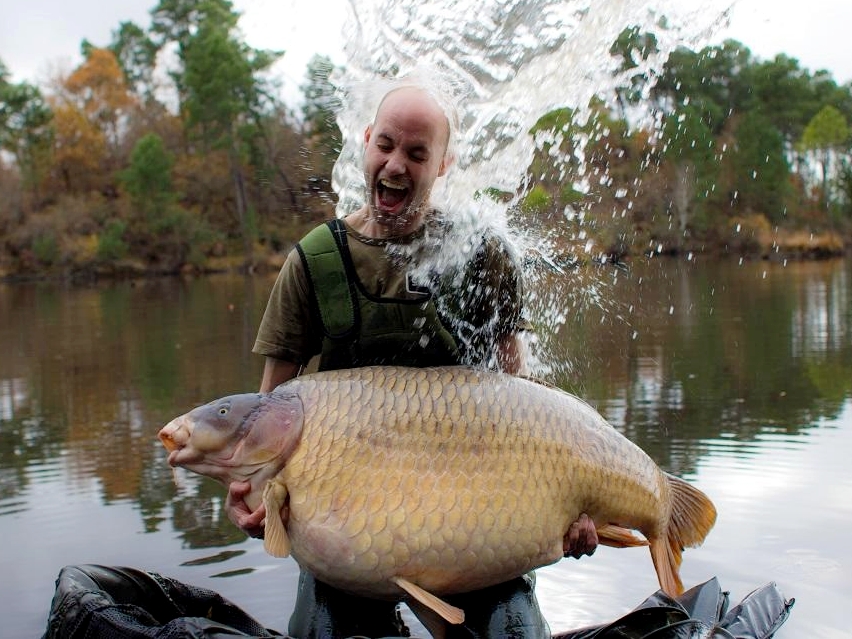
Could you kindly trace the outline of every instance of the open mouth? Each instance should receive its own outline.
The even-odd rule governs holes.
[[[385,178],[380,178],[377,183],[376,192],[378,205],[383,209],[389,211],[393,211],[399,207],[407,198],[409,191],[408,185],[403,183],[390,180]]]
[[[182,447],[174,440],[174,439],[171,433],[167,433],[161,430],[158,436],[166,450],[170,453]]]
[[[190,431],[185,427],[184,418],[180,417],[173,420],[159,431],[158,437],[165,448],[170,455],[170,461],[173,454],[185,448],[189,439]]]

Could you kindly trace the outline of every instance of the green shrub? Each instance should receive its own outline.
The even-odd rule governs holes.
[[[127,256],[128,250],[127,244],[123,238],[127,225],[123,220],[111,220],[99,237],[97,249],[97,256],[99,260],[109,262],[122,259]]]
[[[535,185],[527,194],[524,199],[522,206],[524,211],[528,212],[543,213],[549,206],[552,199],[549,193],[540,185]]]
[[[32,246],[33,253],[38,261],[43,264],[48,266],[53,264],[58,260],[59,254],[59,245],[56,237],[53,232],[48,231],[38,235],[33,239]]]

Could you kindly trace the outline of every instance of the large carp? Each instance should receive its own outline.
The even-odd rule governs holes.
[[[172,466],[180,466],[223,482],[249,481],[253,489],[245,500],[251,509],[266,504],[265,547],[273,556],[291,556],[321,581],[359,595],[401,599],[404,593],[456,624],[464,615],[438,598],[442,595],[469,591],[500,583],[563,558],[563,536],[583,511],[595,520],[601,543],[618,546],[643,543],[627,529],[639,530],[648,542],[661,587],[674,596],[684,590],[678,572],[683,547],[700,544],[715,522],[715,508],[704,494],[682,480],[661,471],[645,453],[614,429],[589,405],[566,392],[523,378],[460,367],[425,369],[389,367],[373,367],[302,375],[268,393],[235,395],[214,401],[173,420],[159,432]]]

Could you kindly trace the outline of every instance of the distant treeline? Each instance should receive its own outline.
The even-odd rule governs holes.
[[[535,131],[546,142],[529,173],[537,178],[523,208],[552,216],[566,212],[577,228],[570,232],[569,240],[591,231],[604,253],[614,257],[639,252],[715,252],[778,258],[835,255],[849,249],[852,229],[852,84],[838,86],[827,71],[807,72],[794,59],[779,54],[773,61],[759,61],[739,42],[731,41],[696,52],[683,48],[673,51],[652,83],[640,63],[657,52],[655,35],[626,28],[609,52],[620,59],[623,82],[611,104],[590,104],[591,116],[580,121],[575,110],[554,111],[540,120]],[[632,126],[637,111],[654,124]],[[569,158],[569,162],[554,166],[551,157]],[[561,145],[555,155],[548,145]]]
[[[116,275],[257,267],[288,248],[308,227],[334,213],[330,174],[339,149],[330,61],[318,55],[310,62],[302,88],[305,99],[298,115],[287,107],[267,72],[283,52],[250,49],[237,28],[239,17],[228,0],[160,0],[147,31],[130,22],[121,23],[106,47],[82,42],[83,63],[69,73],[56,75],[47,86],[11,82],[8,68],[0,64],[0,277]],[[649,78],[644,61],[659,53],[654,35],[627,28],[610,49],[620,64],[621,86],[613,98],[547,114],[532,131],[540,145],[515,216],[558,233],[557,248],[567,255],[586,250],[591,238],[595,257],[618,258],[639,252],[727,252],[763,256],[836,254],[848,246],[852,221],[852,86],[838,86],[827,72],[802,70],[796,60],[781,55],[770,61],[755,60],[748,48],[733,40],[698,52],[679,48],[669,56],[658,77]],[[172,59],[167,77],[155,72],[164,54]]]

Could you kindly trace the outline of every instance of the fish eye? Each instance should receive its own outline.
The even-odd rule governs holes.
[[[230,407],[229,405],[223,405],[219,407],[218,411],[219,415],[224,416],[228,414]]]

